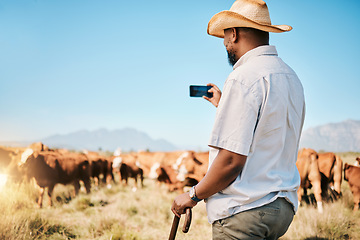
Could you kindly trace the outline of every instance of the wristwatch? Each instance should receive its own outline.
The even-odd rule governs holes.
[[[189,194],[190,198],[194,201],[196,202],[200,202],[202,199],[197,198],[195,191],[195,186],[194,186],[190,189]]]

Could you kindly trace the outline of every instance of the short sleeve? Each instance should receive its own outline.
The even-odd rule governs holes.
[[[214,125],[210,139],[209,144],[210,147],[220,148],[243,155],[248,156],[251,145],[253,140],[254,130],[257,122],[259,110],[261,102],[253,90],[253,87],[246,86],[239,81],[232,79],[228,79],[225,84],[216,114]]]

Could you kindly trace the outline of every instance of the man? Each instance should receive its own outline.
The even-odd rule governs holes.
[[[301,83],[294,71],[280,59],[274,46],[269,46],[269,32],[283,32],[290,31],[292,27],[285,25],[272,25],[265,2],[258,0],[237,0],[228,11],[223,11],[213,16],[208,25],[208,34],[224,39],[224,45],[228,53],[229,61],[233,68],[224,85],[223,92],[213,84],[209,92],[213,92],[213,98],[205,98],[218,108],[210,140],[209,169],[204,178],[187,193],[177,196],[172,204],[172,212],[178,216],[188,207],[193,208],[200,200],[205,199],[209,222],[212,223],[213,239],[277,239],[286,232],[298,207],[296,192],[300,183],[300,179],[296,164],[298,145],[304,119],[305,109],[303,90]]]

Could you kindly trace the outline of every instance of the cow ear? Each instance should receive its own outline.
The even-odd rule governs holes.
[[[33,154],[34,158],[37,158],[38,156],[38,152],[34,152]]]

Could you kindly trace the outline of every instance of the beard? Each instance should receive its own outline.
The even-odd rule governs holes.
[[[235,52],[231,50],[227,50],[228,57],[228,61],[231,66],[234,66],[235,64],[238,60],[236,57],[235,53],[233,53]]]

